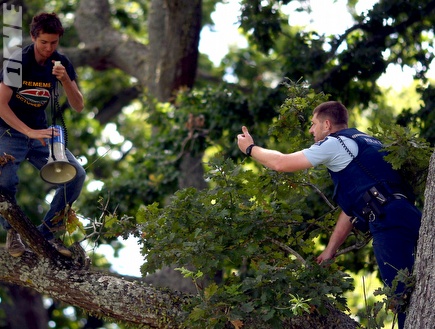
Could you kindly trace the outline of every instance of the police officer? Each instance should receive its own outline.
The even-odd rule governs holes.
[[[327,167],[335,186],[334,199],[342,210],[338,218],[335,228],[325,249],[316,259],[319,264],[332,259],[355,225],[359,229],[365,231],[369,230],[373,236],[373,249],[384,285],[391,285],[399,270],[407,269],[412,272],[422,213],[415,207],[410,189],[400,176],[383,157],[386,153],[378,152],[383,146],[378,140],[353,128],[348,128],[348,111],[344,105],[336,101],[328,101],[317,106],[313,112],[312,125],[309,131],[314,137],[315,143],[309,148],[289,154],[284,154],[278,151],[263,148],[254,144],[254,140],[245,126],[242,127],[242,133],[237,136],[239,149],[244,153],[270,169],[282,172],[294,172],[323,164]],[[405,315],[402,309],[396,309],[400,329],[404,327]],[[403,283],[398,286],[396,293],[404,292]]]

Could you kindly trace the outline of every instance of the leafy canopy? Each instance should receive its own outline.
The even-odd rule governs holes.
[[[157,203],[141,206],[135,217],[145,260],[142,269],[144,275],[154,272],[165,266],[176,264],[184,275],[192,279],[199,293],[192,302],[187,323],[190,328],[212,327],[221,328],[226,322],[241,321],[245,318],[253,318],[266,328],[279,325],[284,319],[307,312],[326,313],[326,305],[333,305],[342,310],[347,310],[344,294],[353,288],[351,278],[342,272],[338,262],[326,267],[318,266],[313,258],[318,252],[318,241],[330,232],[335,223],[336,208],[321,191],[325,188],[323,170],[314,169],[296,173],[279,173],[257,166],[248,159],[238,163],[217,153],[209,159],[207,177],[210,188],[205,190],[190,188],[179,190],[162,207]],[[271,145],[284,141],[293,147],[300,148],[307,146],[311,138],[307,134],[308,119],[314,107],[327,99],[327,95],[314,93],[306,83],[288,81],[284,84],[290,95],[279,108],[279,115],[269,127]],[[385,133],[373,128],[375,134],[387,141],[386,137],[390,136],[390,143],[386,143],[395,168],[409,167],[410,158],[423,169],[430,149],[425,142],[395,127],[385,128]],[[391,139],[399,140],[400,148]],[[414,152],[420,152],[422,156],[416,157]],[[392,130],[398,135],[391,135]]]

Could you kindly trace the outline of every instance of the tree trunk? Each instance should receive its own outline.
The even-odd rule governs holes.
[[[75,26],[81,42],[84,44],[84,49],[64,51],[76,66],[91,66],[98,70],[102,70],[110,68],[118,68],[130,75],[135,77],[141,82],[145,81],[145,68],[147,61],[148,50],[147,46],[137,41],[122,34],[111,25],[111,9],[108,0],[93,0],[89,1],[80,1],[75,14]]]
[[[19,258],[13,258],[5,250],[0,250],[0,281],[29,288],[63,302],[82,308],[92,314],[102,317],[108,317],[134,325],[140,325],[152,328],[181,328],[180,320],[183,316],[182,308],[190,299],[189,295],[153,288],[145,285],[139,280],[131,281],[87,269],[84,260],[76,257],[71,260],[62,258],[44,239],[19,209],[0,195],[0,212],[22,236],[25,241],[32,249]],[[149,18],[149,45],[145,45],[123,35],[111,26],[109,0],[81,0],[75,15],[75,25],[83,47],[66,50],[67,54],[76,66],[90,66],[96,69],[118,68],[137,79],[140,89],[145,88],[160,101],[169,101],[174,91],[184,86],[191,87],[195,79],[197,62],[202,0],[152,0]],[[433,156],[426,191],[426,201],[415,269],[417,284],[412,299],[407,324],[408,328],[432,328],[435,318],[433,308],[435,295],[434,278],[434,225],[434,201],[435,160]],[[317,318],[313,316],[297,318],[282,328],[354,328],[358,325],[347,316],[332,308],[327,318]],[[201,164],[200,158],[185,156],[182,165],[186,174],[179,185],[188,186],[196,185],[187,179],[192,178],[188,170]],[[109,115],[104,118],[108,121],[122,111],[123,102],[112,107]],[[256,328],[247,318],[243,329]],[[133,90],[131,98],[137,97]]]
[[[179,188],[182,189],[190,187],[194,187],[199,190],[205,189],[208,186],[204,179],[203,154],[197,155],[193,155],[189,152],[184,152],[181,159],[180,168],[179,184]]]
[[[405,326],[406,329],[423,328],[433,328],[435,324],[435,313],[434,309],[435,301],[435,212],[435,204],[433,200],[435,199],[435,151],[431,158],[425,193],[425,203],[420,231],[414,272],[416,276],[416,286],[411,298],[411,302]]]
[[[191,89],[194,85],[198,63],[202,8],[202,0],[151,0],[148,24],[149,42],[147,46],[126,37],[110,25],[110,3],[106,0],[93,0],[91,1],[81,1],[75,17],[75,26],[91,60],[86,59],[82,56],[76,59],[72,58],[73,62],[80,64],[79,58],[96,69],[116,67],[139,80],[139,86],[145,89],[153,97],[162,102],[171,101],[175,91],[184,88]],[[205,187],[202,164],[202,154],[195,156],[188,154],[183,154],[180,169],[180,188],[193,186],[201,189]],[[95,116],[102,123],[107,122],[121,112],[124,105],[138,96],[139,89],[132,88],[119,95],[115,95],[110,103]]]
[[[198,51],[201,27],[202,5],[202,0],[153,0],[151,3],[148,28],[149,32],[149,54],[147,60],[148,73],[146,85],[151,95],[160,101],[170,101],[173,93],[181,88],[191,88],[195,80],[198,62],[199,50]]]
[[[145,45],[124,35],[110,25],[110,3],[106,0],[91,0],[89,1],[81,1],[75,15],[75,25],[81,42],[85,45],[84,49],[62,49],[76,66],[91,66],[96,69],[118,68],[138,79],[138,85],[159,101],[170,101],[174,91],[184,87],[191,88],[195,82],[199,53],[198,49],[201,27],[202,0],[173,0],[169,1],[153,0],[150,5],[150,12],[148,16],[149,43]],[[111,116],[115,116],[121,112],[123,104],[119,104],[118,113],[111,107]]]
[[[2,309],[6,315],[6,326],[10,329],[48,329],[48,319],[46,310],[43,304],[41,295],[33,290],[28,288],[8,284],[6,285],[2,285],[2,289],[6,291],[8,297],[3,299],[0,305],[0,309]]]

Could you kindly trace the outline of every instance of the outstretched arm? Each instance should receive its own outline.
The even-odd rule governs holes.
[[[347,215],[342,211],[339,216],[336,225],[328,243],[325,249],[317,258],[317,263],[320,264],[325,261],[332,259],[335,255],[338,249],[344,242],[351,231],[353,226],[350,220],[351,217]]]
[[[263,148],[259,146],[254,146],[251,151],[251,156],[254,160],[271,169],[281,172],[292,172],[305,169],[312,167],[311,164],[305,156],[302,151],[300,151],[288,154],[284,154],[278,151]],[[254,144],[253,139],[248,130],[244,125],[242,128],[242,134],[237,135],[239,149],[245,154],[249,145]]]

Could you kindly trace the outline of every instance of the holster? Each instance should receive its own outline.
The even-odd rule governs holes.
[[[377,218],[382,218],[385,214],[383,207],[387,202],[388,200],[387,196],[380,192],[376,186],[374,186],[364,193],[363,199],[366,204],[362,210],[362,214],[364,218],[365,218],[370,222],[374,221]]]

